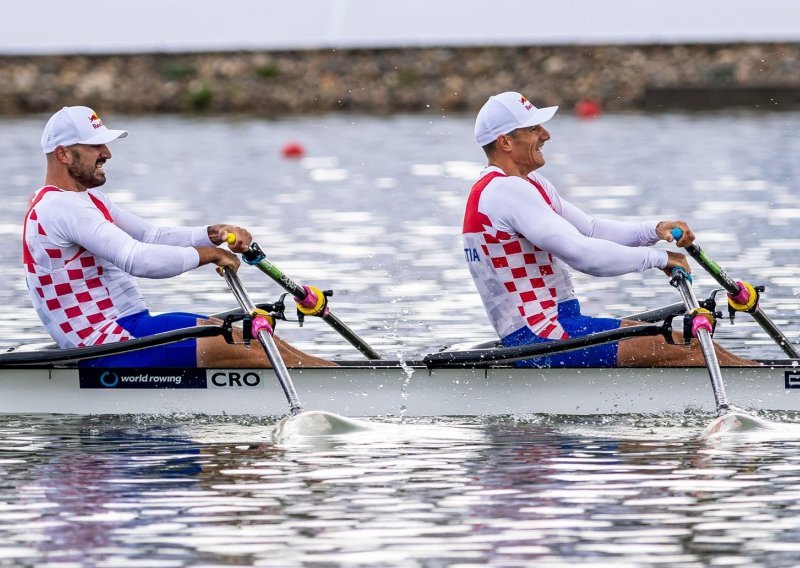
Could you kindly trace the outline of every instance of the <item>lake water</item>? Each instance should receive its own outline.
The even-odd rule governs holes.
[[[711,415],[678,414],[584,418],[534,416],[454,417],[406,420],[372,419],[381,428],[356,435],[274,442],[271,433],[278,417],[74,417],[0,416],[0,565],[115,566],[565,566],[580,562],[597,566],[796,566],[800,560],[798,435],[787,429],[765,436],[706,438],[700,435]],[[130,137],[113,143],[106,191],[121,204],[156,222],[188,224],[227,221],[247,225],[272,261],[297,281],[336,290],[332,305],[340,317],[385,355],[415,357],[452,343],[493,338],[464,262],[459,229],[465,197],[481,166],[482,154],[472,141],[472,117],[430,115],[375,117],[338,115],[268,121],[244,117],[103,117],[112,128],[128,128]],[[710,114],[608,115],[589,122],[562,115],[551,123],[544,170],[566,198],[596,215],[632,220],[683,217],[693,225],[700,245],[734,276],[767,286],[764,308],[795,342],[800,322],[799,140],[800,113],[723,112]],[[41,184],[44,163],[37,144],[46,118],[0,119],[0,171],[5,187],[0,229],[8,245],[0,254],[3,346],[47,339],[28,301],[20,264],[20,222],[31,192]],[[662,272],[652,271],[608,280],[576,275],[575,282],[586,313],[618,316],[679,301]],[[219,311],[235,305],[221,278],[207,266],[173,280],[142,282],[153,310]],[[359,355],[318,320],[301,327],[281,321],[277,332],[302,348],[327,357],[352,358]],[[723,344],[750,357],[781,357],[781,352],[744,316],[733,326],[723,322],[716,336]],[[239,274],[256,301],[276,300],[281,289],[246,265]],[[308,150],[302,161],[281,158],[281,147],[294,140]],[[694,289],[703,296],[713,288],[713,281],[697,269]],[[767,416],[793,424],[800,416]]]

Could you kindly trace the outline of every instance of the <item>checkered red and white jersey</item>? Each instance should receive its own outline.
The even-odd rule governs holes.
[[[23,256],[29,293],[37,313],[53,338],[62,347],[94,345],[130,339],[130,334],[116,323],[116,319],[148,309],[133,274],[154,277],[172,276],[197,266],[199,258],[195,248],[143,243],[138,240],[184,242],[188,247],[193,240],[210,245],[205,228],[167,229],[155,228],[134,215],[119,208],[99,191],[66,191],[48,185],[37,192],[25,217],[24,227]]]
[[[658,241],[654,222],[628,223],[592,218],[561,197],[550,182],[539,174],[531,173],[527,179],[507,175],[498,168],[489,166],[472,189],[467,202],[462,233],[465,255],[469,269],[493,326],[501,338],[526,326],[540,338],[565,340],[568,336],[558,321],[558,304],[576,298],[568,267],[597,276],[610,276],[666,266],[667,256],[665,251],[648,247]]]

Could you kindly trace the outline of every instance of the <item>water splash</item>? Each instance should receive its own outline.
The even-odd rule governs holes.
[[[401,385],[401,397],[403,401],[407,400],[409,396],[408,388],[409,388],[413,374],[416,371],[408,365],[402,351],[398,351],[396,354],[397,359],[405,377]],[[405,404],[401,404],[400,409],[400,413],[401,421],[404,420],[407,411],[407,407]]]
[[[273,441],[277,444],[287,443],[294,439],[318,436],[333,436],[346,435],[371,429],[368,423],[323,411],[306,411],[281,420],[275,427],[272,435]]]

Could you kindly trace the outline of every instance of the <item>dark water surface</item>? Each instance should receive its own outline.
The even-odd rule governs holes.
[[[800,435],[704,439],[697,436],[709,417],[685,415],[583,419],[540,417],[453,418],[407,422],[379,435],[363,433],[274,444],[269,434],[274,422],[268,419],[148,418],[55,418],[23,416],[0,418],[0,562],[4,565],[113,566],[565,566],[580,562],[595,566],[796,566],[799,557]]]
[[[800,437],[790,425],[770,435],[702,438],[708,414],[582,418],[530,416],[419,418],[344,437],[272,441],[275,418],[0,416],[0,564],[18,566],[569,566],[795,566],[800,564]],[[386,355],[419,356],[448,343],[493,338],[464,263],[459,233],[465,197],[483,160],[471,137],[472,118],[432,116],[335,116],[266,121],[245,118],[103,117],[112,128],[128,128],[130,136],[113,144],[106,191],[121,204],[156,222],[190,224],[225,221],[248,225],[270,259],[296,280],[336,290],[332,304],[340,316]],[[598,215],[632,220],[685,218],[693,225],[700,244],[734,276],[767,286],[764,307],[795,341],[800,323],[799,115],[728,112],[712,114],[618,115],[587,122],[561,116],[549,124],[553,139],[544,147],[548,165],[542,170],[572,202]],[[47,338],[28,302],[20,262],[20,223],[29,195],[42,183],[44,161],[37,146],[46,117],[0,120],[0,174],[5,183],[0,229],[8,245],[0,252],[2,345]],[[610,279],[574,278],[586,313],[620,315],[680,300],[659,271]],[[223,281],[208,267],[172,280],[142,282],[153,310],[219,311],[235,304]],[[352,358],[358,354],[316,320],[301,328],[283,321],[277,331],[306,350],[326,356]],[[732,327],[723,323],[716,336],[727,346],[752,357],[780,357],[780,351],[744,317]],[[239,273],[256,301],[276,300],[281,290],[250,267]],[[304,160],[284,160],[279,149],[288,141],[300,141],[309,152]],[[703,296],[714,286],[710,277],[697,273],[694,288]],[[786,423],[798,422],[797,416],[771,416]]]

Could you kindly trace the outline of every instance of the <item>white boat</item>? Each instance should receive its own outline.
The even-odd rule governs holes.
[[[302,408],[354,417],[377,416],[434,416],[554,414],[561,415],[637,414],[676,412],[686,410],[717,411],[721,385],[709,380],[710,367],[676,368],[567,368],[544,369],[511,367],[508,362],[635,337],[661,335],[671,340],[671,318],[685,310],[680,303],[630,317],[646,323],[557,342],[506,348],[491,344],[434,353],[418,361],[385,361],[329,311],[321,317],[369,359],[356,361],[337,361],[340,366],[287,370],[270,346],[271,337],[262,330],[258,336],[271,360],[278,358],[278,373],[272,369],[118,368],[77,367],[77,361],[194,337],[225,336],[230,339],[231,324],[253,312],[253,306],[235,274],[229,271],[225,276],[242,309],[217,315],[226,319],[223,325],[188,328],[115,344],[62,350],[49,346],[22,347],[0,355],[0,413],[95,414],[190,414],[279,416]],[[759,362],[759,366],[722,368],[721,373],[729,400],[739,408],[776,411],[800,411],[800,358]],[[300,287],[282,275],[280,282],[295,294]],[[278,270],[262,258],[261,269]],[[661,326],[646,322],[665,320]]]
[[[429,369],[423,362],[377,361],[353,361],[335,367],[288,370],[305,409],[326,411],[353,417],[369,416],[518,415],[534,413],[577,415],[678,412],[689,408],[712,412],[715,408],[707,368],[647,368],[537,369],[502,366]],[[0,413],[111,414],[135,414],[284,415],[287,411],[287,401],[271,369],[102,369],[35,365],[0,369]],[[738,407],[778,411],[800,411],[800,366],[791,361],[762,363],[757,367],[722,368],[728,396]]]

